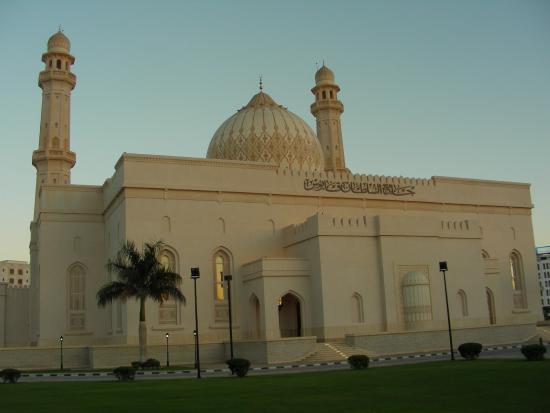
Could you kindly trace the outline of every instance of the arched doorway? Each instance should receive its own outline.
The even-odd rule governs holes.
[[[279,299],[278,305],[279,323],[280,333],[281,337],[298,337],[302,336],[302,330],[301,305],[299,300],[293,293],[288,293]]]
[[[256,295],[253,294],[250,299],[250,337],[256,339],[260,338],[260,304],[259,300]]]
[[[494,301],[494,297],[492,291],[488,288],[486,288],[487,305],[488,305],[489,320],[490,324],[496,324],[495,306]]]

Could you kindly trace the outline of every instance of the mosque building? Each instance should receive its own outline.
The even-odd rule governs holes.
[[[100,359],[138,344],[138,303],[130,300],[98,308],[95,293],[112,278],[104,266],[126,239],[140,243],[162,239],[167,245],[160,258],[183,277],[184,301],[147,302],[147,342],[152,347],[163,345],[166,332],[173,343],[192,350],[194,323],[193,283],[189,277],[190,267],[200,267],[201,277],[197,282],[200,335],[206,359],[224,360],[224,347],[228,340],[228,290],[220,274],[231,274],[233,333],[239,355],[258,361],[276,362],[302,359],[315,352],[319,343],[335,343],[375,354],[412,352],[448,346],[444,285],[438,262],[448,262],[447,287],[455,343],[475,341],[485,344],[520,342],[534,335],[540,312],[529,184],[436,176],[428,179],[354,174],[346,165],[341,119],[344,111],[334,73],[324,64],[315,74],[310,111],[316,120],[316,132],[302,119],[260,90],[247,104],[221,124],[212,137],[205,158],[122,153],[112,176],[96,187],[71,183],[71,172],[77,157],[71,150],[70,118],[71,94],[76,85],[69,39],[61,31],[50,37],[38,83],[43,93],[38,146],[31,158],[37,172],[35,209],[31,227],[31,261],[29,345],[41,347],[55,346],[61,336],[74,347],[89,348],[100,366]]]

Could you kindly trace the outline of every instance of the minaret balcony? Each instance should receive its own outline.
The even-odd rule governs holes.
[[[38,162],[44,161],[59,160],[67,162],[73,167],[76,162],[76,155],[74,152],[57,149],[41,149],[33,151],[32,160],[32,164],[36,167]]]
[[[76,82],[76,75],[70,72],[63,70],[54,69],[50,70],[46,70],[39,73],[38,85],[41,87],[44,82],[53,81],[51,80],[63,81],[67,82],[72,86],[71,89],[75,88]]]
[[[319,100],[311,104],[310,108],[313,115],[322,110],[335,110],[340,113],[344,113],[344,107],[342,103],[338,100],[332,99],[327,99],[325,100]]]

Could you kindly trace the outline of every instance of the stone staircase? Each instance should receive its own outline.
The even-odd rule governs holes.
[[[311,364],[327,362],[344,361],[351,355],[362,354],[372,357],[376,355],[363,349],[352,347],[342,342],[326,342],[324,343],[317,343],[317,348],[315,352],[302,360],[303,363],[307,364]]]

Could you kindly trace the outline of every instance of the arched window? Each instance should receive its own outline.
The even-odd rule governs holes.
[[[322,91],[322,99],[326,99],[326,91]]]
[[[229,256],[226,252],[222,250],[218,250],[214,256],[214,274],[215,296],[216,301],[225,301],[225,296],[223,276],[230,274],[230,260]]]
[[[162,301],[159,306],[159,324],[178,324],[178,306],[176,300],[168,296],[164,296]],[[177,265],[175,253],[168,249],[164,249],[160,254],[159,258],[159,262],[164,265],[164,267],[173,272],[177,272]]]
[[[333,99],[333,92],[334,91],[330,90],[329,95],[330,95],[330,99]]]
[[[363,302],[361,295],[358,293],[354,293],[351,298],[352,323],[364,323]]]
[[[408,272],[403,279],[402,287],[403,307],[405,325],[407,329],[418,329],[426,327],[426,322],[432,320],[432,313],[430,292],[429,279],[424,272]]]
[[[460,313],[463,317],[467,317],[468,315],[468,309],[467,298],[466,294],[463,290],[459,290],[457,294],[457,301],[460,309]]]
[[[56,65],[57,69],[61,69],[61,60],[58,59],[56,63]]]
[[[514,308],[526,308],[526,303],[524,287],[524,282],[523,269],[521,257],[517,251],[513,251],[509,257],[510,272],[513,292],[513,300]]]
[[[67,286],[68,322],[68,330],[85,330],[86,325],[85,308],[85,275],[86,273],[84,267],[80,264],[74,264],[69,268],[68,275]]]

